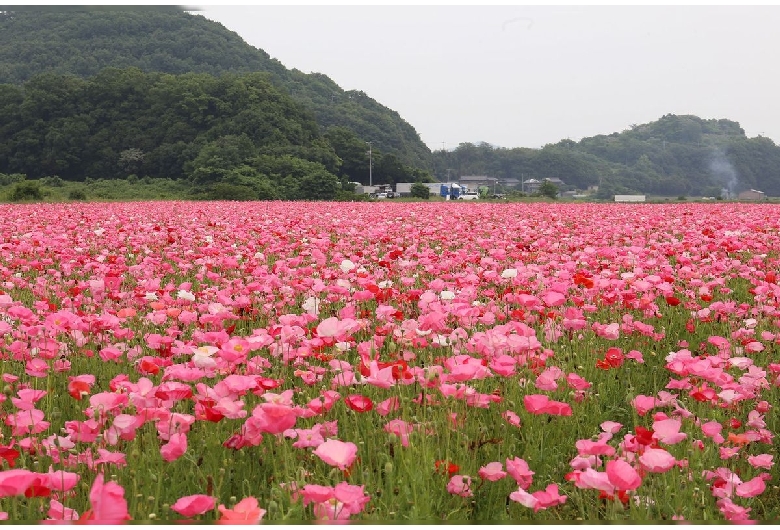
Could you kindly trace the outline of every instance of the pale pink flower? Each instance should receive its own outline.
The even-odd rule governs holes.
[[[455,475],[450,478],[446,488],[449,493],[463,497],[470,497],[474,495],[470,488],[471,484],[471,477],[467,475]]]
[[[480,468],[478,473],[480,477],[484,480],[491,481],[496,481],[503,478],[508,474],[503,470],[503,466],[501,462],[491,462]]]
[[[171,507],[172,510],[186,517],[192,517],[203,514],[214,509],[215,505],[215,499],[214,497],[202,494],[196,494],[179,498]]]
[[[347,469],[355,460],[357,453],[357,446],[351,442],[345,442],[335,439],[330,439],[319,445],[313,452],[328,465],[335,466],[342,470]]]

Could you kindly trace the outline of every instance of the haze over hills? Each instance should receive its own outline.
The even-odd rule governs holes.
[[[0,14],[0,173],[23,173],[33,178],[55,174],[67,180],[137,176],[184,178],[205,186],[225,182],[251,187],[258,196],[267,196],[271,187],[284,187],[280,198],[301,197],[297,183],[308,171],[328,180],[357,181],[367,184],[373,170],[373,184],[445,177],[482,174],[504,179],[560,178],[573,190],[599,185],[602,194],[632,192],[666,195],[720,195],[724,189],[732,193],[752,188],[780,197],[780,149],[768,137],[747,138],[739,124],[727,119],[707,120],[692,116],[665,115],[655,122],[630,126],[625,131],[547,145],[540,149],[495,147],[482,143],[461,143],[456,149],[429,151],[413,127],[399,115],[360,91],[344,91],[323,73],[306,74],[287,67],[216,22],[170,7],[123,10],[108,7],[51,9],[16,7]],[[371,142],[373,167],[370,171],[366,142]]]
[[[645,193],[669,196],[690,195],[716,196],[737,193],[746,189],[759,189],[771,196],[780,196],[780,149],[771,139],[764,137],[748,138],[738,123],[727,119],[704,119],[694,116],[669,114],[651,123],[631,126],[623,132],[584,138],[577,142],[566,139],[539,149],[519,148],[496,148],[486,144],[462,143],[455,151],[434,151],[434,173],[438,176],[450,168],[454,176],[469,175],[489,175],[500,179],[559,178],[573,189],[586,189],[590,186],[601,186],[601,196],[605,198],[616,193]]]

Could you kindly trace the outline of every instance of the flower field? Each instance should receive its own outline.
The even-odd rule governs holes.
[[[0,517],[14,521],[190,521],[238,523],[352,520],[374,522],[439,521],[736,521],[777,519],[780,511],[775,463],[780,375],[780,212],[775,205],[697,204],[219,203],[158,202],[154,203],[4,205],[0,226],[0,363],[4,387],[0,399]]]

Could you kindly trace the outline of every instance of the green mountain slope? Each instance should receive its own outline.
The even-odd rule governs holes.
[[[414,129],[396,113],[360,92],[343,90],[323,74],[307,74],[287,68],[262,50],[250,46],[238,35],[218,23],[173,7],[115,8],[53,8],[12,6],[0,14],[0,83],[20,84],[41,73],[70,74],[82,77],[94,76],[107,67],[125,68],[134,66],[145,72],[159,72],[172,74],[199,73],[211,74],[265,72],[270,74],[272,82],[313,114],[322,132],[337,126],[349,128],[363,142],[372,142],[374,148],[393,155],[406,165],[422,168],[430,167],[431,154]]]
[[[434,152],[434,174],[441,178],[449,167],[453,171],[452,176],[473,175],[486,175],[502,178],[530,179],[559,178],[572,188],[583,189],[596,185],[600,186],[602,196],[634,192],[669,196],[688,195],[719,196],[725,190],[732,195],[747,189],[759,189],[771,196],[780,196],[780,149],[771,139],[763,137],[749,138],[737,122],[724,119],[704,119],[694,116],[669,114],[651,123],[632,126],[623,132],[584,138],[578,142],[565,140],[536,149],[517,148],[513,149],[494,148],[486,144],[462,144],[452,152],[438,151]]]

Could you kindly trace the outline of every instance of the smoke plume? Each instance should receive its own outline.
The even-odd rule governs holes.
[[[725,156],[725,152],[721,149],[717,149],[712,152],[709,162],[709,170],[717,183],[723,186],[724,189],[728,190],[730,196],[734,196],[738,190],[739,180],[737,171]]]

